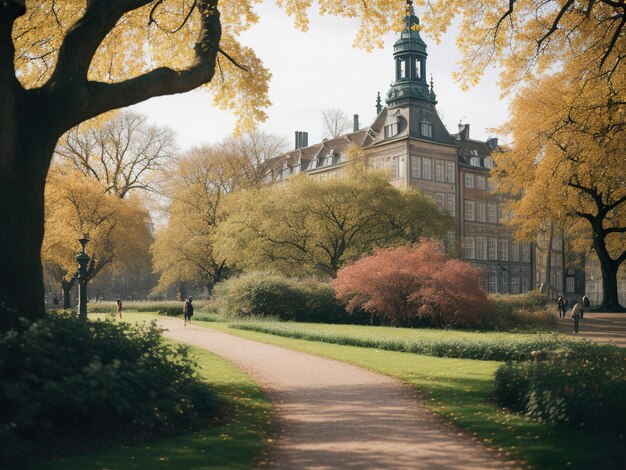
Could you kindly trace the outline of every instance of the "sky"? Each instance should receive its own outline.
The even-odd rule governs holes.
[[[267,1],[256,7],[261,21],[240,39],[244,44],[253,47],[273,75],[270,85],[270,98],[273,104],[266,112],[269,118],[258,127],[267,132],[286,137],[290,145],[294,146],[294,131],[306,131],[309,135],[309,145],[322,140],[322,110],[338,107],[351,118],[358,113],[361,127],[370,125],[374,121],[376,93],[380,92],[383,100],[394,77],[393,46],[399,35],[392,33],[385,37],[384,48],[369,53],[353,46],[357,28],[357,20],[327,16],[319,16],[314,9],[310,10],[310,29],[304,33],[294,28],[292,20],[272,2]],[[454,42],[455,30],[448,32],[439,45],[422,31],[422,36],[428,47],[427,75],[432,74],[438,102],[437,108],[448,130],[454,134],[460,121],[470,124],[471,138],[483,140],[496,135],[491,129],[504,123],[507,117],[507,103],[500,99],[496,70],[489,69],[478,85],[463,93],[451,76],[461,57]],[[151,99],[132,107],[136,111],[146,114],[154,124],[171,127],[177,132],[180,150],[221,141],[233,132],[235,120],[232,115],[213,106],[211,96],[201,89],[188,93]]]

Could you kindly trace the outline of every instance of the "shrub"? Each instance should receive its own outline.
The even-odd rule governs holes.
[[[189,357],[186,347],[165,344],[156,325],[143,326],[105,321],[88,322],[69,315],[48,314],[45,318],[32,324],[23,332],[10,331],[0,335],[0,420],[1,460],[14,463],[52,437],[56,440],[114,436],[122,433],[143,436],[193,427],[215,412],[215,402],[211,393],[194,372],[195,364]]]
[[[490,308],[485,293],[479,285],[479,271],[468,264],[459,260],[446,260],[437,243],[430,241],[423,241],[413,248],[404,247],[377,250],[374,255],[365,257],[350,265],[339,270],[336,278],[332,283],[336,289],[338,298],[347,303],[346,309],[351,313],[358,308],[380,315],[389,324],[400,326],[410,326],[418,319],[427,319],[429,326],[442,327],[479,327],[481,323],[480,317]]]
[[[369,322],[369,316],[359,316],[352,318],[348,316],[343,307],[336,299],[332,286],[313,280],[302,281],[277,275],[265,273],[249,273],[236,278],[232,278],[215,286],[213,299],[219,312],[231,317],[273,317],[286,321],[337,323],[343,323],[355,321]]]
[[[496,374],[495,398],[498,403],[511,409],[531,417],[596,431],[613,433],[619,435],[626,432],[626,423],[623,418],[626,414],[626,354],[617,347],[591,345],[587,342],[570,343],[568,348],[551,352],[545,351],[534,353],[534,360],[507,363],[499,368]]]
[[[522,294],[511,295],[493,294],[489,295],[489,300],[492,306],[481,318],[481,329],[486,330],[497,330],[508,331],[517,329],[554,330],[557,324],[556,309],[553,313],[547,305],[548,301],[547,296],[535,290]]]

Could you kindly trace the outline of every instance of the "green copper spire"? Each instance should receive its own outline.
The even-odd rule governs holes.
[[[401,106],[422,101],[437,103],[434,94],[426,79],[426,61],[427,57],[426,46],[417,29],[419,25],[419,20],[415,14],[411,1],[407,1],[407,13],[404,19],[405,27],[398,41],[394,44],[395,80],[387,94],[386,102],[390,108]]]

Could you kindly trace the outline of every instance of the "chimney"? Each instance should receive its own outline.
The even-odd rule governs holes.
[[[354,114],[353,117],[353,132],[355,132],[359,130],[359,116],[358,114]]]
[[[498,138],[488,138],[487,142],[487,146],[491,149],[493,149],[497,148],[498,144]]]
[[[459,140],[469,140],[469,136],[470,127],[469,123],[467,124],[462,124],[460,121],[458,125],[459,131]]]
[[[299,131],[295,131],[295,149],[303,148],[308,146],[308,134],[307,132]]]

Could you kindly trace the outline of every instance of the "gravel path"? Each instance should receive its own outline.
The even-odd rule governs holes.
[[[492,469],[516,468],[513,464],[506,462],[493,451],[455,431],[421,405],[410,387],[397,380],[354,366],[279,347],[256,342],[193,325],[184,327],[181,320],[165,319],[159,321],[166,329],[165,336],[207,349],[230,360],[246,371],[266,390],[277,412],[279,431],[269,452],[267,464],[273,468],[286,469]]]

